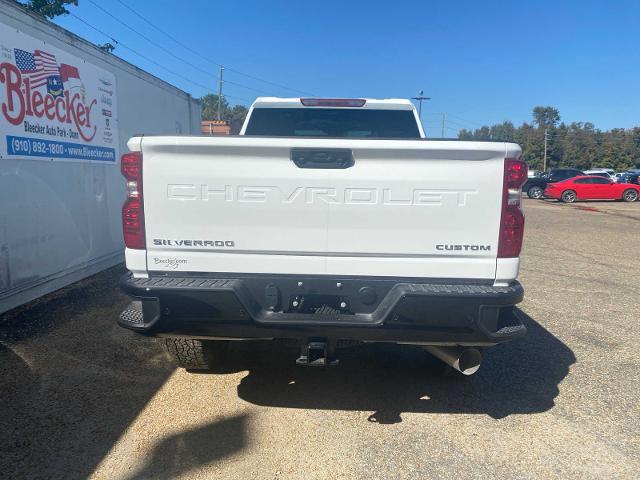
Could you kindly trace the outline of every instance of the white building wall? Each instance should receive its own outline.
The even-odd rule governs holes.
[[[119,156],[126,151],[126,141],[135,134],[200,134],[200,104],[188,94],[116,57],[101,51],[90,43],[47,21],[26,13],[10,0],[0,0],[0,23],[36,38],[77,58],[112,73],[116,82],[117,129],[116,162],[65,161],[61,159],[27,159],[6,154],[0,157],[0,313],[123,261],[123,249],[121,227],[121,208],[125,195],[124,180],[119,171]],[[0,91],[0,102],[5,101],[5,92]],[[7,121],[0,114],[0,122]]]

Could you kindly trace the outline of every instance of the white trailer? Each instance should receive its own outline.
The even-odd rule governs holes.
[[[93,274],[123,261],[121,209],[125,196],[125,186],[119,168],[119,156],[126,151],[126,141],[135,134],[197,134],[200,128],[200,103],[188,94],[58,26],[37,16],[27,13],[12,0],[0,0],[0,313]]]

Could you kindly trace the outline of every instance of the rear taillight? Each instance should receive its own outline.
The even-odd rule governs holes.
[[[124,241],[126,248],[137,249],[145,249],[145,233],[143,199],[142,172],[142,156],[141,152],[133,152],[125,154],[121,157],[121,171],[126,180],[127,190],[127,198],[122,209],[122,220]]]
[[[328,98],[301,98],[300,101],[305,106],[328,107],[363,107],[366,103],[366,99],[350,99]]]
[[[524,216],[520,207],[522,194],[522,187],[527,178],[527,166],[525,162],[517,159],[505,159],[504,164],[502,207],[499,238],[498,253],[498,258],[505,258],[518,257],[521,251],[524,228]]]

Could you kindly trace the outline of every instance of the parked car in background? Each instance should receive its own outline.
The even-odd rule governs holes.
[[[637,184],[636,185],[640,184],[640,172],[624,172],[620,173],[617,179],[617,183]]]
[[[631,184],[616,183],[611,180],[598,176],[580,176],[560,182],[548,184],[543,195],[549,198],[554,198],[566,203],[572,203],[578,200],[622,200],[628,202],[633,202],[637,200],[640,195],[640,186]]]
[[[541,173],[540,176],[532,178],[528,178],[523,187],[523,191],[527,193],[528,197],[534,199],[541,199],[548,184],[558,182],[577,176],[585,174],[581,170],[569,168],[559,168],[557,169],[551,169],[550,171]]]
[[[615,176],[613,175],[615,174],[614,170],[610,169],[593,169],[584,171],[585,176],[586,175],[595,176],[599,176],[605,178],[612,179],[610,180],[615,180]]]
[[[609,168],[599,167],[595,167],[585,171],[594,172],[605,172],[611,175],[612,177],[615,173],[615,169]]]

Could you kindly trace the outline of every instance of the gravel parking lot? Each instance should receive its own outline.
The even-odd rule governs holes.
[[[489,350],[479,374],[466,379],[438,377],[436,362],[419,349],[389,346],[363,346],[347,352],[338,368],[313,369],[294,366],[296,352],[265,343],[252,350],[242,343],[234,344],[228,361],[218,373],[190,374],[174,368],[156,340],[140,337],[115,325],[115,319],[128,300],[117,290],[117,279],[124,267],[115,268],[4,316],[0,322],[0,478],[223,478],[227,479],[428,478],[636,478],[640,469],[640,378],[637,360],[639,289],[637,258],[640,245],[640,205],[602,202],[565,205],[553,202],[525,200],[527,220],[521,279],[527,293],[521,306],[529,331],[527,338]]]

